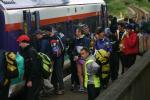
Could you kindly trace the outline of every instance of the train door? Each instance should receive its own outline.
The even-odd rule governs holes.
[[[101,24],[103,28],[104,26],[104,28],[108,26],[108,18],[106,5],[101,5],[101,16],[100,20],[101,18]]]
[[[3,49],[4,44],[3,43],[3,39],[5,38],[3,38],[5,30],[4,31],[5,27],[5,23],[4,14],[3,10],[0,9],[0,49]]]

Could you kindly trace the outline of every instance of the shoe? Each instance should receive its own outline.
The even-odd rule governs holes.
[[[84,88],[82,87],[81,87],[77,90],[80,92],[84,92]]]
[[[76,86],[72,85],[71,86],[70,90],[73,91],[74,91],[75,87]]]
[[[103,89],[107,89],[107,85],[103,85],[102,88]]]
[[[54,93],[57,95],[63,95],[64,94],[64,90],[59,90]]]

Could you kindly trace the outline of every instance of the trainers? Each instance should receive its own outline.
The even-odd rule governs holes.
[[[64,90],[58,90],[57,92],[56,90],[56,95],[63,95],[64,94]]]
[[[107,85],[103,85],[102,88],[103,89],[107,89]]]
[[[84,89],[81,85],[80,88],[77,90],[80,92],[84,92]]]
[[[72,84],[70,90],[73,91],[74,91],[75,86],[73,85]]]

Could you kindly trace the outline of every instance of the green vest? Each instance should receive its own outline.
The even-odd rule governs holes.
[[[89,78],[88,75],[87,68],[87,64],[93,62],[95,60],[87,60],[84,65],[84,87],[87,88]],[[99,88],[100,86],[100,77],[99,77],[95,75],[93,75],[93,79],[95,88]]]

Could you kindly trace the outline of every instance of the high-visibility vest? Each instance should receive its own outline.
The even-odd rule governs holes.
[[[84,69],[84,87],[87,88],[88,82],[89,80],[89,76],[88,78],[89,75],[87,71],[87,64],[93,62],[95,60],[89,60],[85,62]],[[99,88],[100,86],[100,77],[95,75],[93,75],[93,81],[95,88]]]

